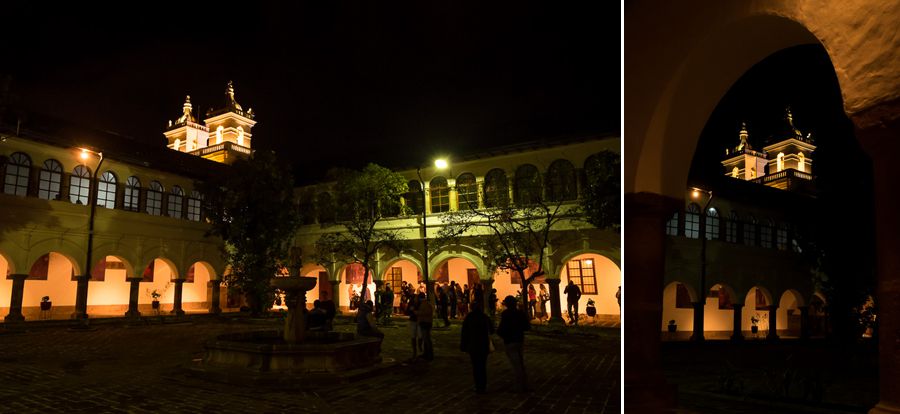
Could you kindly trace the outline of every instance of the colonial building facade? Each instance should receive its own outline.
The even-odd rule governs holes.
[[[746,124],[740,129],[738,145],[725,150],[724,175],[709,189],[688,189],[685,193],[686,206],[673,214],[666,224],[666,259],[662,330],[668,339],[769,337],[788,336],[796,337],[822,334],[825,328],[824,309],[825,295],[814,286],[810,263],[803,256],[798,230],[807,218],[805,212],[815,207],[812,167],[814,144],[811,135],[801,133],[795,126],[789,109],[786,115],[786,131],[774,134],[762,150],[752,148]]]
[[[237,158],[250,155],[255,114],[237,103],[233,86],[228,83],[223,109],[209,111],[201,124],[188,96],[176,121],[170,121],[164,132],[167,148],[145,146],[120,137],[94,131],[77,133],[34,118],[24,127],[14,120],[0,124],[0,175],[4,176],[0,199],[0,276],[0,309],[8,322],[28,319],[139,315],[159,312],[151,307],[154,292],[160,294],[161,312],[217,312],[240,303],[229,301],[220,281],[227,270],[220,254],[221,241],[203,236],[208,228],[201,209],[202,195],[194,189],[197,182],[220,171]],[[401,231],[413,247],[422,240],[419,218],[423,207],[429,224],[427,234],[432,238],[440,228],[442,214],[458,209],[460,197],[476,201],[482,209],[486,191],[502,188],[515,201],[528,184],[530,191],[571,204],[577,203],[584,185],[584,168],[597,160],[601,150],[619,154],[620,140],[614,136],[510,147],[453,161],[448,173],[423,169],[424,202],[412,207],[416,214],[388,219],[386,225]],[[599,315],[619,315],[615,294],[621,283],[619,236],[614,230],[597,230],[579,220],[568,220],[555,229],[557,243],[545,250],[545,283],[555,295],[549,306],[559,318],[559,284],[573,280],[582,287],[581,313],[588,299],[595,299]],[[477,247],[462,244],[431,253],[427,264],[414,250],[379,257],[371,289],[384,283],[415,282],[425,265],[436,280],[486,284],[498,289],[498,295],[515,294],[518,287],[511,275],[493,270]],[[349,307],[349,288],[358,282],[357,266],[351,263],[334,263],[324,266],[314,261],[314,243],[323,232],[336,231],[311,222],[299,230],[296,239],[306,261],[300,273],[320,278],[320,284],[307,296],[310,303],[324,291],[330,292],[342,308]],[[298,209],[328,194],[328,183],[297,189]],[[41,311],[41,299],[49,295],[50,311]],[[418,178],[415,171],[400,172],[412,181]]]

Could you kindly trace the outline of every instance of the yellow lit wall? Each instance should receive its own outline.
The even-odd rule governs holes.
[[[663,294],[663,314],[661,330],[666,331],[669,320],[675,320],[678,331],[693,331],[693,309],[681,308],[676,308],[676,295],[678,282],[671,282],[665,288]]]
[[[8,262],[4,256],[0,255],[0,308],[8,308],[10,303],[12,284],[12,280],[6,278],[10,271]]]
[[[77,282],[72,280],[73,265],[67,257],[55,252],[49,252],[50,256],[48,274],[47,280],[27,280],[24,287],[23,302],[23,306],[39,306],[42,296],[49,296],[54,306],[74,306],[76,297],[76,288]]]
[[[620,309],[615,296],[617,290],[621,284],[621,272],[614,262],[603,256],[591,253],[575,256],[570,260],[578,260],[591,259],[593,262],[597,284],[597,295],[589,295],[582,293],[578,308],[580,313],[585,313],[585,308],[589,299],[594,299],[598,314],[612,315],[616,315],[620,314]],[[560,298],[563,310],[565,314],[567,301],[564,291],[566,285],[568,285],[568,279],[565,267],[565,263],[561,263],[560,281]]]

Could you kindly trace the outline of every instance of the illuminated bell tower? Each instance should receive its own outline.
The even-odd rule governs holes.
[[[733,149],[726,149],[726,158],[722,163],[725,168],[725,175],[735,178],[746,180],[754,180],[766,174],[767,156],[765,151],[758,151],[753,149],[748,140],[749,136],[745,123],[743,123],[739,133],[740,141],[739,145]]]
[[[192,105],[190,101],[190,96],[186,96],[182,115],[173,123],[170,119],[167,129],[163,132],[168,141],[167,148],[182,152],[192,152],[198,149],[206,147],[209,134],[209,131],[207,127],[198,123],[192,112]]]
[[[209,142],[207,148],[195,154],[211,160],[228,164],[235,161],[236,157],[247,156],[251,154],[252,135],[251,130],[256,123],[255,114],[251,109],[244,111],[235,98],[233,83],[229,81],[226,89],[225,104],[223,108],[207,111],[204,121],[209,132]]]
[[[800,130],[796,128],[793,122],[793,117],[789,106],[786,111],[787,130],[773,137],[772,141],[773,143],[765,147],[765,151],[770,154],[775,154],[775,157],[769,161],[769,167],[771,172],[778,172],[789,169],[793,169],[800,172],[812,175],[812,154],[816,148],[811,133],[803,134]]]

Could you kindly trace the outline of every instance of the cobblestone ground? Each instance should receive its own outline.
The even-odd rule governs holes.
[[[48,412],[214,412],[218,413],[269,412],[347,412],[351,410],[387,409],[391,412],[443,413],[618,413],[620,409],[620,330],[588,327],[566,333],[551,332],[539,327],[526,337],[526,362],[532,393],[512,394],[509,367],[501,348],[489,357],[487,394],[474,394],[468,355],[458,352],[459,323],[445,329],[434,329],[435,361],[404,363],[411,355],[405,321],[384,329],[386,337],[381,349],[384,360],[398,363],[372,376],[346,384],[289,391],[224,384],[187,376],[184,369],[202,357],[202,343],[218,334],[276,327],[277,321],[257,322],[234,319],[191,318],[183,321],[130,326],[120,322],[93,325],[88,331],[70,329],[67,325],[27,324],[23,332],[0,328],[0,413]],[[336,324],[336,330],[351,331],[354,327],[347,321]]]

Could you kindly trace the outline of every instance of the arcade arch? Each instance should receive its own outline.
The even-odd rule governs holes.
[[[362,288],[364,269],[361,263],[352,263],[343,266],[339,272],[340,277],[338,287],[341,291],[338,295],[339,301],[336,305],[343,311],[357,309],[355,302],[351,309],[351,305],[354,295],[359,297],[360,301],[369,300],[374,300],[373,294],[376,288],[374,281],[374,269],[369,269],[367,288],[364,292]]]
[[[666,331],[670,321],[674,321],[678,331],[682,331],[693,332],[693,303],[698,302],[698,296],[693,286],[679,281],[674,281],[667,284],[663,291],[663,314],[661,330]]]
[[[14,274],[14,269],[12,264],[1,251],[0,253],[0,309],[8,309],[10,305],[11,294],[12,290],[12,280],[8,278],[10,274]],[[6,313],[0,312],[4,315]]]
[[[772,294],[766,288],[759,286],[753,286],[748,292],[745,297],[741,326],[742,331],[751,331],[752,323],[751,318],[756,318],[760,321],[757,323],[758,329],[758,335],[765,336],[769,329],[770,319],[770,308],[774,303]]]
[[[581,287],[582,295],[578,305],[579,313],[583,314],[588,300],[593,298],[598,315],[620,315],[620,307],[616,298],[616,292],[622,284],[622,278],[621,271],[614,261],[605,256],[591,252],[572,255],[561,262],[559,275],[560,283],[559,291],[563,314],[567,313],[564,305],[568,302],[563,290],[571,279]]]
[[[55,307],[66,306],[74,306],[76,297],[76,282],[75,277],[80,272],[76,261],[67,255],[54,251],[39,256],[31,265],[24,287],[23,300],[23,307],[38,307],[43,296],[49,296]]]
[[[161,305],[171,305],[174,301],[174,283],[171,282],[178,277],[177,268],[171,260],[163,258],[155,258],[149,262],[147,266],[143,269],[139,295],[138,303],[149,305],[152,301],[151,293],[155,290],[163,295],[158,299]]]
[[[806,305],[806,304],[800,292],[794,289],[788,289],[780,297],[778,308],[776,312],[777,316],[777,327],[788,336],[800,336],[801,330],[801,313],[800,308]]]
[[[206,311],[209,307],[210,296],[212,292],[209,286],[209,281],[218,280],[214,267],[209,263],[204,261],[197,261],[188,268],[182,288],[182,308],[187,312],[201,312]]]
[[[122,256],[108,255],[101,258],[91,266],[91,277],[88,290],[88,314],[121,316],[128,309],[130,285],[126,279],[134,274],[133,268]],[[76,292],[72,292],[73,297]]]

